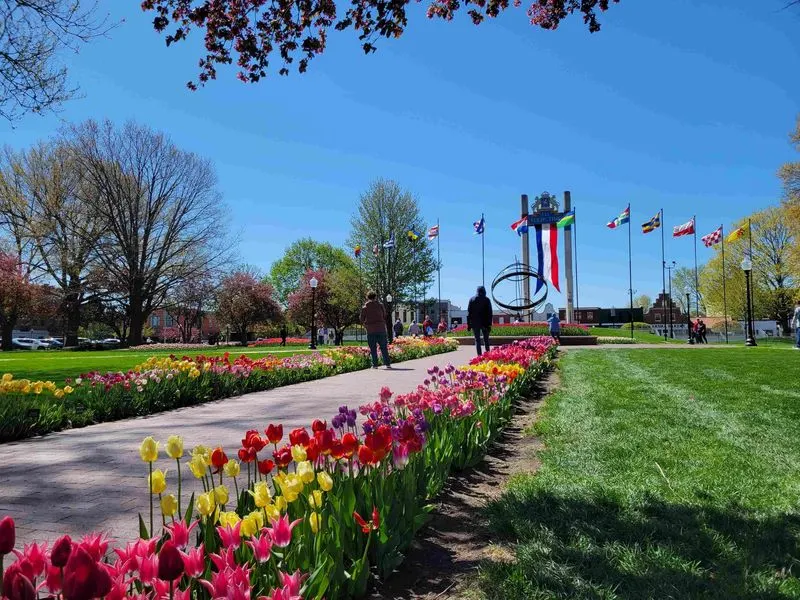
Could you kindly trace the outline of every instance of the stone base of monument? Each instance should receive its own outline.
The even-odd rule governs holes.
[[[567,346],[597,345],[597,336],[561,336],[561,346]],[[490,345],[497,346],[527,339],[530,336],[490,336]],[[454,338],[462,345],[475,345],[474,338],[470,336]]]

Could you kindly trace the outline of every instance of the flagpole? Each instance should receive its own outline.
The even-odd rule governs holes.
[[[662,243],[662,314],[664,317],[667,315],[664,311],[664,302],[666,298],[666,286],[665,269],[666,271],[665,252],[664,213],[663,208],[660,211],[660,220]],[[667,342],[667,335],[666,318],[664,320],[664,338]]]
[[[439,225],[439,220],[437,217],[437,269],[438,289],[437,320],[437,324],[441,319],[441,271],[440,248],[440,241],[441,233]]]
[[[632,276],[632,257],[631,224],[630,214],[628,215],[629,233],[629,288],[630,304],[629,308],[630,324],[630,333],[632,340],[634,337],[633,322],[634,324],[633,315],[633,299]]]
[[[722,265],[723,287],[723,314],[725,326],[725,331],[726,345],[729,341],[728,327],[727,320],[727,309],[726,286],[725,254],[725,240],[724,223],[721,227],[721,239]]]
[[[696,317],[699,317],[700,310],[699,305],[700,296],[699,291],[698,265],[697,260],[697,231],[696,216],[697,215],[693,216],[694,242],[694,261],[695,273]],[[689,313],[691,312],[689,309]]]
[[[484,213],[482,213],[481,220],[481,224],[482,232],[481,230],[482,250],[482,284],[485,288],[485,226]]]
[[[579,297],[578,274],[578,264],[577,241],[577,229],[576,225],[577,221],[575,213],[575,208],[573,208],[573,221],[572,226],[574,250],[575,268],[575,306],[576,322],[580,323],[579,317],[577,317],[579,308]]]

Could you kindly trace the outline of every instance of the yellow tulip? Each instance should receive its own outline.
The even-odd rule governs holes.
[[[21,390],[23,394],[29,394],[31,390],[31,385],[29,384],[24,384]]]
[[[73,393],[74,389],[70,386],[66,386],[63,388],[63,392],[68,395]]]
[[[303,490],[304,485],[301,477],[297,474],[291,474],[286,476],[284,480],[280,484],[281,490],[285,496],[292,496],[296,498]],[[298,468],[304,464],[308,464],[310,469],[310,463],[301,463]],[[312,481],[313,479],[313,468],[312,470]],[[287,498],[290,502],[294,500]]]
[[[238,514],[234,511],[230,511],[226,512],[220,512],[218,520],[220,525],[224,527],[228,526],[233,527],[241,520]]]
[[[312,512],[309,517],[309,521],[311,529],[314,534],[318,533],[320,524],[320,515],[316,512]]]
[[[255,504],[258,508],[262,508],[268,505],[271,499],[271,492],[266,482],[259,482],[255,484],[253,491],[247,491],[253,496]]]
[[[299,463],[307,460],[307,453],[304,447],[299,445],[294,445],[291,449],[292,456],[295,462]]]
[[[274,507],[281,513],[286,511],[288,505],[286,499],[282,496],[277,496],[274,501]]]
[[[321,489],[327,492],[331,491],[333,484],[333,480],[329,474],[324,471],[322,471],[317,474],[317,481]]]
[[[148,478],[149,482],[150,490],[153,494],[160,494],[165,491],[167,486],[166,481],[166,471],[154,470]]]
[[[171,494],[163,496],[160,503],[162,512],[165,517],[170,517],[176,514],[178,509],[178,505],[176,497]]]
[[[306,461],[298,463],[297,468],[297,475],[303,483],[310,483],[314,481],[315,477],[315,472],[312,465],[309,461]]]
[[[184,447],[183,438],[177,435],[173,435],[168,438],[165,449],[169,457],[175,459],[179,459],[183,456],[184,452]]]
[[[275,520],[275,521],[279,520],[281,516],[281,512],[279,508],[274,504],[270,504],[265,507],[264,508],[267,514],[267,516],[271,521]]]
[[[5,373],[2,377],[2,382],[4,383],[8,383],[12,381],[13,379],[13,374],[9,373]]]
[[[65,394],[63,394],[65,393],[61,390],[56,389],[54,393],[55,398],[59,399],[63,398]]]
[[[39,395],[43,391],[44,383],[40,381],[33,384],[33,390],[35,394]]]
[[[216,506],[213,492],[208,492],[198,496],[196,504],[198,512],[203,516],[207,517],[214,513]]]
[[[241,522],[240,531],[240,537],[250,537],[254,535],[259,531],[258,523],[256,519],[251,514],[244,517]]]
[[[257,510],[252,512],[247,516],[255,521],[259,530],[264,527],[265,521],[263,511]]]
[[[207,466],[205,462],[201,456],[193,456],[188,463],[189,468],[193,475],[198,479],[203,478],[206,473]]]
[[[210,463],[211,450],[209,447],[202,445],[198,445],[193,448],[192,453],[192,457],[200,457],[205,463],[207,467]]]
[[[318,510],[322,509],[323,501],[323,492],[320,490],[314,490],[309,497],[309,503],[312,508]]]
[[[229,477],[233,478],[237,477],[240,473],[240,464],[235,460],[230,460],[223,466],[224,473]]]
[[[147,436],[142,442],[139,449],[141,459],[145,462],[155,462],[158,458],[158,454],[159,442],[156,442],[152,436]]]
[[[227,487],[224,485],[219,485],[213,489],[215,500],[218,505],[223,505],[228,502],[229,494]]]

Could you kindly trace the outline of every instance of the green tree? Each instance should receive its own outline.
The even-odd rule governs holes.
[[[785,209],[786,222],[794,238],[800,240],[800,160],[788,162],[781,167],[778,173],[783,185],[784,196],[783,200]],[[790,253],[789,259],[790,263],[789,268],[794,278],[800,278],[800,249],[795,245]],[[800,156],[800,115],[798,115],[794,131],[790,135],[790,142]]]
[[[651,297],[645,294],[641,294],[634,299],[633,306],[644,309],[646,312],[652,305],[652,301]]]
[[[697,299],[699,295],[699,310],[702,315],[708,314],[702,292],[702,286],[699,294],[697,288],[694,268],[681,266],[674,270],[672,274],[672,293],[675,303],[681,306],[681,310],[685,313],[687,312],[687,294],[689,294],[691,308],[691,312],[695,313]]]
[[[402,189],[395,181],[379,179],[372,183],[368,189],[360,198],[358,208],[351,220],[351,232],[348,243],[352,246],[360,245],[368,251],[361,264],[365,285],[375,290],[380,298],[385,298],[390,293],[393,298],[392,304],[412,301],[431,284],[437,265],[433,251],[433,245],[425,236],[426,229],[417,200],[411,193]],[[387,313],[387,328],[391,330],[391,309]],[[414,241],[408,237],[409,230],[419,235]],[[383,247],[390,240],[394,241],[394,248]],[[377,254],[370,252],[373,248],[377,250]]]
[[[354,263],[347,252],[326,242],[318,242],[310,238],[303,238],[292,243],[286,250],[283,257],[273,263],[270,270],[269,279],[275,289],[277,299],[285,306],[291,293],[297,290],[304,275],[310,270],[314,271],[321,270],[332,272],[340,268],[348,268],[355,269]]]

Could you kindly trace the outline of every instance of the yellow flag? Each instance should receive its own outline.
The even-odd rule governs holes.
[[[733,231],[732,231],[726,239],[727,242],[733,242],[739,239],[744,236],[745,232],[745,227],[740,227]]]

